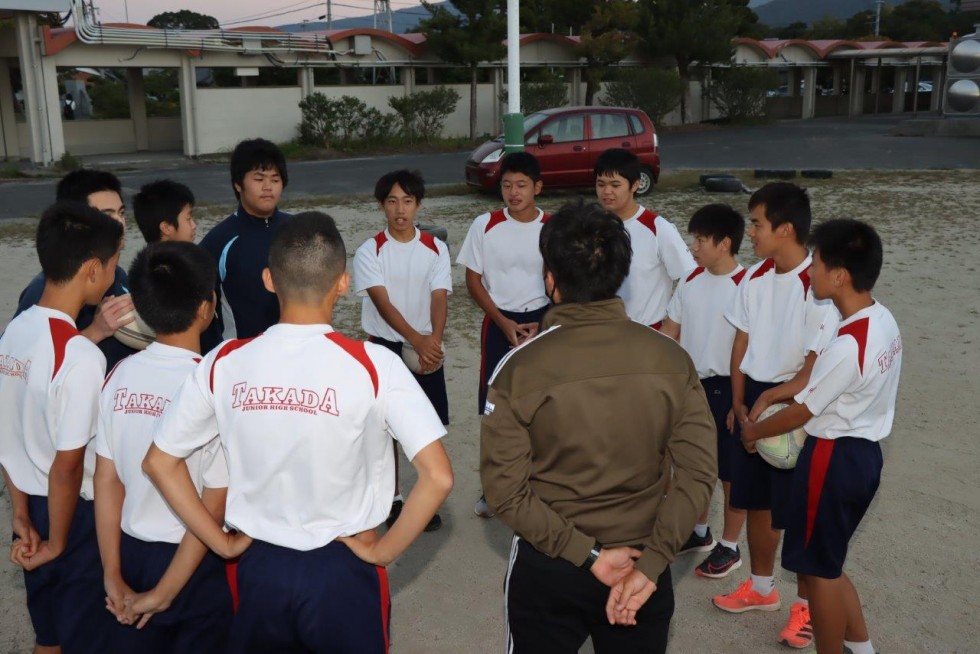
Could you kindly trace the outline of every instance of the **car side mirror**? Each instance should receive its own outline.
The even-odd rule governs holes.
[[[554,143],[554,136],[550,134],[541,134],[538,139],[538,145],[548,145]]]

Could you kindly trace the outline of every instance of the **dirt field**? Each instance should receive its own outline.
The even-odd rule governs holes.
[[[868,220],[879,229],[885,244],[885,265],[875,296],[893,312],[902,330],[905,349],[898,413],[892,436],[885,441],[885,469],[879,494],[855,539],[846,568],[858,587],[876,648],[885,654],[977,652],[979,584],[974,576],[980,520],[980,479],[976,449],[980,356],[980,286],[978,280],[980,173],[955,171],[880,173],[849,172],[827,181],[808,181],[817,219],[846,216]],[[445,442],[454,463],[458,483],[442,512],[445,524],[441,531],[424,536],[390,571],[393,597],[393,651],[400,654],[501,652],[503,647],[502,587],[510,534],[498,521],[483,521],[471,512],[478,493],[478,422],[475,412],[480,312],[466,294],[462,271],[455,268],[447,334],[451,424]],[[786,617],[795,588],[792,575],[781,570],[777,576],[785,607],[777,613],[728,615],[710,605],[711,595],[730,591],[749,574],[747,564],[724,580],[707,581],[692,574],[698,554],[680,559],[673,566],[677,607],[672,627],[671,651],[728,654],[788,651],[774,640]],[[37,271],[30,224],[0,224],[0,317],[12,316],[19,291]],[[0,566],[0,652],[29,652],[32,640],[21,575],[3,556]],[[489,196],[436,197],[426,202],[421,221],[446,225],[454,258],[473,216],[495,205]],[[706,202],[728,201],[744,211],[747,196],[708,195],[692,187],[688,178],[676,178],[645,201],[685,230],[688,216]],[[358,245],[384,225],[374,202],[356,201],[340,205],[288,206],[292,212],[315,207],[336,217],[352,254]],[[359,334],[359,301],[348,296],[338,308],[336,327],[347,334]],[[131,229],[124,258],[127,264],[142,243],[136,229]],[[543,197],[541,206],[554,210],[570,196]],[[203,235],[218,216],[202,212],[199,234]],[[9,502],[0,501],[0,525],[9,524]],[[720,503],[715,496],[711,524],[720,530]],[[411,485],[410,471],[402,482]]]

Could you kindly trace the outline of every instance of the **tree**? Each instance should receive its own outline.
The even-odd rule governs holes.
[[[805,32],[804,38],[813,40],[828,39],[838,39],[843,38],[846,30],[846,25],[845,21],[839,18],[831,16],[827,16],[813,22]]]
[[[606,0],[595,2],[590,16],[581,29],[579,45],[575,48],[576,54],[586,59],[585,77],[587,86],[585,104],[591,105],[609,66],[620,61],[632,52],[638,40],[634,30],[638,17],[635,3],[630,0]]]
[[[904,4],[898,5],[882,15],[882,27],[881,31],[897,41],[947,41],[951,32],[951,17],[943,5],[934,0],[910,0]]]
[[[675,109],[679,103],[684,91],[684,84],[675,70],[658,68],[625,68],[620,70],[615,81],[608,85],[604,95],[603,104],[610,106],[620,106],[636,108],[645,112],[656,125],[660,125],[666,115]]]
[[[502,0],[452,0],[452,4],[460,14],[454,14],[444,7],[423,0],[422,4],[431,16],[421,21],[419,28],[426,38],[426,47],[441,60],[468,68],[470,73],[470,138],[475,138],[477,129],[477,81],[478,67],[481,62],[498,60],[505,56],[506,48],[502,42],[506,34],[506,21]]]
[[[201,14],[186,9],[175,12],[165,12],[157,15],[150,19],[146,25],[160,29],[214,30],[221,28],[218,22],[213,16]]]
[[[691,78],[691,65],[696,62],[702,65],[717,62],[730,62],[733,54],[732,38],[748,30],[755,23],[754,14],[747,6],[747,0],[703,0],[696,2],[689,0],[640,0],[640,13],[639,32],[643,40],[642,48],[650,56],[670,55],[674,57],[681,78],[687,86]],[[686,92],[681,101],[681,111],[682,121],[686,122]]]

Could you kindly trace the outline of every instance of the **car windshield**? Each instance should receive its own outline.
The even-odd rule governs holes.
[[[537,126],[549,116],[543,113],[532,113],[524,118],[524,130],[526,134]],[[500,134],[492,140],[503,142],[504,138],[504,134]]]

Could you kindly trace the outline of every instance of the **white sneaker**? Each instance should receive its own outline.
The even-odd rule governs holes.
[[[479,517],[487,519],[494,517],[494,513],[487,503],[484,496],[481,496],[474,506],[474,511]]]

